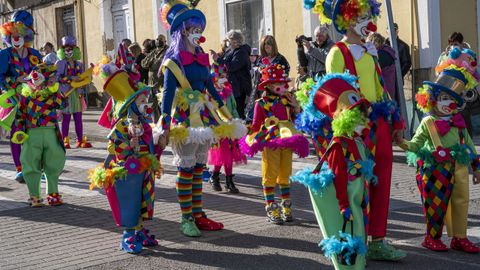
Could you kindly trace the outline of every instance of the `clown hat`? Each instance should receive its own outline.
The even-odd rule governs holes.
[[[170,29],[170,35],[174,31],[187,20],[191,18],[198,18],[205,26],[206,22],[205,15],[199,10],[195,8],[199,1],[197,0],[189,0],[187,5],[186,1],[173,0],[164,0],[161,10],[161,17],[165,27]]]
[[[61,47],[77,47],[77,42],[75,37],[71,36],[64,36],[61,40]]]
[[[323,77],[321,81],[316,85],[317,89],[314,89],[314,93],[311,99],[315,108],[325,115],[333,119],[334,115],[344,110],[349,110],[361,105],[370,106],[370,104],[367,99],[365,99],[358,89],[358,85],[356,83],[356,77],[347,73],[341,74],[329,74]]]
[[[28,11],[24,10],[20,10],[15,12],[12,16],[11,20],[3,24],[0,28],[1,35],[4,41],[7,45],[11,46],[12,44],[11,36],[15,34],[24,37],[25,47],[30,47],[32,42],[34,38],[33,21],[33,17]]]
[[[435,82],[425,81],[423,84],[429,86],[428,91],[434,95],[432,96],[436,98],[442,91],[448,94],[456,100],[458,104],[458,106],[462,106],[464,102],[462,95],[465,90],[467,90],[466,87],[469,83],[469,81],[466,75],[466,71],[462,71],[462,69],[454,68],[447,68],[442,71],[436,79]]]
[[[381,13],[379,8],[381,4],[375,0],[304,0],[304,7],[307,9],[313,9],[313,12],[319,14],[320,22],[323,24],[333,24],[335,28],[339,33],[344,34],[348,27],[356,23],[357,19],[369,13],[374,17],[376,17]]]
[[[136,97],[142,94],[147,93],[151,90],[148,86],[144,85],[136,85],[130,78],[127,72],[123,70],[118,70],[109,77],[104,84],[103,88],[106,92],[110,94],[115,101],[123,102],[122,106],[118,112],[119,117],[122,117]]]
[[[275,83],[287,83],[291,81],[291,80],[286,72],[286,68],[284,65],[278,64],[270,64],[262,70],[262,75],[260,84],[258,86],[258,90],[265,90],[265,86]]]

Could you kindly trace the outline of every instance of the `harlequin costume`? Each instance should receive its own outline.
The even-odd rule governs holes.
[[[204,14],[192,5],[186,4],[181,1],[167,1],[162,7],[162,19],[169,31],[173,41],[166,54],[162,67],[164,75],[164,83],[163,100],[161,110],[162,114],[160,121],[164,139],[169,136],[174,156],[174,164],[178,169],[176,185],[177,195],[182,214],[182,218],[180,230],[186,236],[194,237],[202,235],[200,230],[219,230],[223,228],[223,224],[209,219],[203,211],[202,200],[202,182],[204,167],[207,162],[208,152],[212,142],[220,141],[222,138],[239,139],[246,133],[246,128],[238,122],[224,122],[232,120],[232,116],[214,86],[209,69],[209,58],[200,47],[200,43],[206,39],[200,34],[205,28],[206,20]],[[187,43],[196,48],[194,53],[178,46]],[[182,31],[195,29],[196,33],[189,33],[185,36]]]
[[[212,188],[216,191],[221,191],[222,189],[220,185],[220,171],[223,165],[226,177],[226,184],[225,189],[232,193],[238,193],[239,191],[235,186],[233,180],[233,165],[243,164],[247,164],[247,157],[240,151],[238,140],[236,139],[224,138],[212,145],[208,153],[208,164],[215,166],[210,181]],[[233,118],[238,119],[240,118],[237,111],[235,98],[232,92],[232,87],[226,77],[227,73],[225,65],[214,65],[214,84],[224,103],[232,114]]]
[[[63,110],[62,130],[62,134],[64,138],[64,142],[65,148],[69,149],[70,147],[69,129],[71,117],[73,116],[77,138],[76,147],[79,148],[89,148],[93,146],[87,141],[87,137],[83,135],[83,128],[82,113],[86,108],[84,96],[85,88],[74,88],[71,83],[77,81],[73,78],[77,77],[84,72],[84,67],[83,63],[79,61],[81,58],[81,53],[75,38],[70,36],[64,36],[61,41],[61,47],[57,53],[60,60],[56,62],[57,68],[57,72],[56,77],[60,84],[60,90],[67,100],[67,107]]]
[[[368,124],[367,111],[370,105],[358,89],[357,78],[347,73],[343,74],[327,74],[312,89],[306,110],[315,110],[321,115],[325,115],[333,119],[332,124],[333,136],[318,166],[313,170],[308,168],[298,172],[292,177],[293,181],[302,183],[309,188],[311,199],[315,214],[324,238],[320,245],[326,256],[331,258],[336,269],[365,269],[366,243],[369,205],[368,197],[370,181],[376,180],[373,171],[374,163],[368,150],[361,137],[362,132]]]
[[[301,158],[308,156],[309,149],[307,139],[293,127],[293,122],[295,119],[295,112],[287,96],[291,94],[286,92],[279,95],[273,91],[277,84],[283,84],[285,89],[288,89],[288,83],[290,80],[285,70],[285,66],[278,64],[270,64],[262,70],[262,77],[258,89],[266,92],[261,99],[257,100],[254,109],[254,115],[252,124],[248,134],[239,142],[243,152],[250,156],[254,156],[257,152],[262,151],[262,181],[263,191],[265,199],[267,216],[269,221],[275,224],[292,221],[290,190],[290,186],[289,179],[292,173],[292,157],[294,152]],[[277,184],[280,188],[281,196],[281,208],[275,201],[275,187]]]
[[[42,57],[40,53],[31,47],[34,39],[33,18],[31,14],[24,10],[16,11],[12,16],[11,21],[5,23],[1,26],[0,31],[4,42],[9,47],[0,51],[0,87],[3,94],[0,98],[0,125],[9,132],[11,136],[16,132],[15,127],[15,123],[16,108],[19,100],[22,87],[18,80],[27,76],[32,71],[35,66],[41,62]],[[24,182],[20,160],[21,148],[19,144],[10,143],[11,153],[17,172],[15,180],[19,182]]]
[[[370,198],[371,204],[369,234],[373,240],[369,245],[367,257],[374,260],[383,260],[396,261],[405,257],[406,253],[393,247],[383,240],[386,234],[389,205],[393,156],[392,147],[392,130],[396,132],[403,130],[405,126],[395,102],[389,97],[388,92],[384,89],[381,72],[378,62],[376,48],[372,43],[352,44],[341,41],[332,48],[327,56],[326,63],[326,73],[342,73],[348,70],[353,75],[358,77],[360,91],[371,104],[372,110],[369,116],[370,120],[370,133],[364,139],[367,146],[373,155],[376,165],[373,171],[378,178],[378,185],[370,185]],[[333,24],[337,31],[345,36],[350,35],[356,35],[364,38],[371,32],[377,31],[373,22],[380,13],[380,4],[375,0],[319,0],[315,1],[305,0],[306,7],[311,8],[318,14],[322,23]]]
[[[90,171],[89,178],[91,182],[91,189],[98,187],[105,189],[116,225],[124,228],[120,248],[129,253],[138,253],[142,251],[143,246],[154,246],[159,244],[153,235],[148,235],[149,231],[143,227],[144,221],[152,219],[154,208],[155,174],[161,170],[158,160],[154,153],[153,135],[151,126],[146,119],[151,111],[147,104],[150,88],[142,84],[133,82],[125,71],[119,70],[108,77],[104,85],[104,90],[111,95],[113,99],[123,104],[116,112],[118,118],[109,135],[108,156],[104,164]]]
[[[468,166],[472,166],[473,171],[478,174],[480,170],[479,165],[480,160],[462,117],[458,112],[464,101],[461,96],[465,89],[473,89],[477,84],[474,78],[464,69],[447,68],[443,70],[434,82],[425,82],[416,96],[418,107],[424,112],[430,114],[421,121],[412,140],[403,142],[399,145],[402,149],[410,151],[407,156],[409,161],[417,164],[417,174],[416,178],[422,201],[426,225],[426,236],[421,245],[435,251],[447,251],[447,247],[441,240],[444,222],[446,223],[448,236],[453,237],[450,245],[452,249],[473,253],[479,253],[480,249],[467,239],[467,226],[469,195],[469,185]]]
[[[27,78],[30,81],[21,85],[21,96],[18,106],[16,126],[16,130],[11,139],[13,143],[19,144],[23,144],[23,147],[20,158],[23,170],[23,175],[29,191],[31,205],[34,207],[43,206],[43,201],[40,194],[42,169],[46,177],[47,185],[46,191],[48,195],[47,200],[49,205],[62,205],[62,200],[58,190],[58,183],[59,177],[63,170],[66,158],[58,126],[57,111],[63,109],[65,102],[58,90],[59,86],[58,83],[50,84],[49,79],[53,78],[55,73],[55,66],[42,66],[42,68],[34,69]]]

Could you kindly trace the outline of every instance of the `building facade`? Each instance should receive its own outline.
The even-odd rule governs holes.
[[[84,54],[84,62],[95,63],[105,54],[113,55],[119,42],[126,37],[141,44],[146,37],[153,39],[159,34],[166,33],[157,17],[162,0],[0,0],[0,21],[5,21],[14,10],[23,8],[32,12],[35,20],[36,37],[34,46],[38,48],[47,41],[57,45],[63,35],[75,35]],[[258,48],[261,37],[268,34],[274,35],[277,41],[280,53],[286,57],[292,67],[296,66],[297,61],[295,37],[301,34],[312,36],[314,28],[319,24],[318,17],[303,9],[303,0],[202,0],[198,6],[205,14],[208,20],[204,35],[207,39],[203,49],[218,50],[227,30],[238,29],[244,33],[247,43]],[[449,34],[454,31],[460,31],[475,51],[479,51],[480,0],[392,0],[393,18],[400,28],[399,37],[412,47],[414,71],[414,83],[420,82],[430,77],[438,57],[446,46]],[[378,19],[378,31],[387,36],[385,4],[381,6],[383,16]],[[412,87],[411,78],[406,79],[406,93]],[[331,31],[331,37],[335,40],[341,38]],[[290,76],[295,77],[295,68],[292,69]]]

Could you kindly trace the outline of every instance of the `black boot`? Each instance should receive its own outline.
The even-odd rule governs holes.
[[[216,191],[222,191],[222,188],[220,184],[220,177],[219,179],[220,172],[213,172],[212,177],[211,175],[209,183],[211,184],[213,190]]]
[[[239,191],[235,186],[234,182],[233,181],[233,175],[229,175],[231,176],[226,176],[226,184],[225,189],[229,192],[233,194],[235,194],[239,193]]]

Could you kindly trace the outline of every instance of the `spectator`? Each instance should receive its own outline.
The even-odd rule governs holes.
[[[250,46],[244,43],[244,35],[238,30],[231,30],[227,33],[228,45],[229,45],[225,52],[219,54],[212,50],[210,50],[213,60],[219,64],[227,66],[228,79],[232,86],[237,105],[237,110],[240,117],[245,118],[246,97],[252,92],[252,86],[250,70],[251,69],[250,56],[251,50]]]
[[[258,97],[257,88],[257,86],[260,80],[261,74],[259,70],[259,63],[260,57],[258,48],[252,48],[250,56],[251,70],[252,86],[252,90],[248,97],[247,103],[245,111],[246,115],[245,114],[245,119],[249,124],[253,119],[253,111],[255,102]]]
[[[314,79],[318,76],[322,76],[326,73],[325,62],[327,55],[334,43],[330,38],[328,34],[328,26],[317,26],[314,31],[315,38],[315,42],[308,41],[304,36],[297,37],[297,54],[299,62],[302,66],[306,66],[309,75]]]
[[[399,28],[397,23],[394,23],[394,28],[396,32],[397,39],[398,53],[400,64],[402,76],[402,81],[406,74],[409,72],[412,65],[410,52],[410,48],[407,43],[400,39],[399,34]],[[389,39],[387,39],[386,44],[389,46],[391,46]]]
[[[149,71],[149,84],[152,88],[150,98],[153,104],[154,116],[156,122],[160,117],[160,109],[159,105],[162,101],[157,98],[157,94],[160,93],[159,96],[163,96],[161,89],[163,87],[164,77],[160,67],[163,61],[166,52],[169,46],[166,43],[166,37],[163,35],[159,35],[156,40],[152,42],[153,49],[141,62],[141,66]]]
[[[43,62],[44,62],[49,65],[53,65],[54,64],[59,60],[57,56],[56,52],[52,43],[48,42],[47,42],[42,46],[41,51],[44,52]]]
[[[305,67],[298,64],[297,67],[297,76],[295,80],[295,86],[294,90],[297,91],[300,87],[300,85],[304,82],[310,77],[305,68]]]
[[[154,45],[152,51],[148,54],[147,54],[145,58],[141,63],[142,68],[149,70],[149,84],[158,92],[163,85],[163,75],[160,69],[161,64],[162,64],[165,53],[168,48],[166,41],[166,37],[163,35],[159,35],[155,41],[150,45]]]
[[[143,52],[146,56],[147,55],[155,49],[155,41],[151,39],[145,39],[142,44],[143,48]]]
[[[278,47],[276,42],[273,36],[269,35],[267,35],[262,38],[260,45],[260,49],[262,60],[261,58],[261,63],[264,63],[265,60],[268,60],[268,63],[272,64],[280,64],[285,66],[285,70],[286,74],[289,74],[290,68],[290,66],[288,62],[285,57],[278,52]]]
[[[141,67],[141,61],[146,57],[138,43],[134,42],[128,48],[128,49],[132,54],[135,58],[135,65],[138,70],[140,74],[140,82],[147,84],[148,82],[148,69],[145,69]]]
[[[379,63],[382,73],[384,81],[384,88],[387,90],[393,100],[394,99],[399,105],[399,96],[396,90],[396,69],[395,62],[396,58],[394,49],[389,46],[385,43],[385,39],[380,33],[373,32],[368,36],[367,41],[372,42],[375,46],[378,52],[378,59]]]

